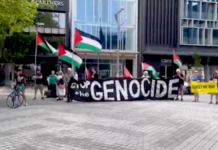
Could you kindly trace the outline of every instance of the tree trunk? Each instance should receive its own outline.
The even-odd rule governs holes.
[[[14,68],[15,64],[13,63],[6,63],[5,66],[5,85],[10,86],[11,86],[14,80]]]

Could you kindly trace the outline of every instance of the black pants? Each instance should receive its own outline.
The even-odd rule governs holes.
[[[55,84],[51,84],[50,87],[51,94],[51,98],[56,98],[57,97],[56,90],[56,85]]]
[[[72,89],[68,89],[67,97],[67,101],[70,102],[72,102],[74,97],[74,91],[73,93]]]

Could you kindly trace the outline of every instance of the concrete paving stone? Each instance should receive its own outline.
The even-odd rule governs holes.
[[[194,97],[189,96],[184,97],[185,102],[159,101],[121,102],[103,103],[83,103],[75,102],[71,104],[67,104],[64,102],[59,102],[50,99],[31,101],[32,96],[28,96],[29,107],[23,107],[13,110],[6,107],[5,100],[0,98],[0,150],[50,150],[196,150],[203,150],[218,149],[218,112],[217,105],[209,105],[209,95],[201,95],[201,103],[196,103],[190,102]]]

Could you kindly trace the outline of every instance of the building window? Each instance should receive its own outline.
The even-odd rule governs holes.
[[[107,79],[111,77],[115,77],[116,73],[117,73],[117,69],[116,64],[117,66],[117,61],[115,60],[93,59],[84,59],[83,62],[84,62],[82,66],[79,69],[77,68],[76,67],[76,71],[79,77],[79,79],[84,79],[86,78],[85,71],[85,67],[90,71],[94,68],[96,69],[99,76],[99,79]],[[120,60],[119,63],[119,71],[123,71],[123,60]]]
[[[201,18],[203,19],[207,19],[207,3],[206,2],[202,2],[202,17]]]
[[[213,45],[218,45],[218,30],[213,30]]]
[[[66,26],[66,15],[65,13],[61,13],[47,12],[38,12],[36,22],[37,27],[53,28],[64,28],[65,30]]]
[[[94,18],[94,1],[96,0],[86,0],[86,21],[89,22],[93,22]]]
[[[108,22],[109,18],[108,20],[109,13],[109,9],[110,5],[109,4],[109,0],[105,0],[101,1],[101,10],[100,8],[101,12],[101,16],[102,15],[101,19],[102,23],[110,23]]]
[[[64,28],[65,30],[66,26],[66,14],[64,13],[59,13],[59,28]]]
[[[85,8],[86,4],[86,0],[77,0],[76,5],[77,3],[76,7],[74,7],[77,11],[76,12],[77,16],[76,14],[77,18],[77,20],[80,21],[87,21],[85,20],[86,14],[84,13],[86,9],[85,10],[86,6]]]
[[[118,42],[117,41],[119,40],[120,45],[119,49],[124,50],[136,50],[132,47],[134,47],[136,33],[135,28],[136,21],[135,17],[136,13],[136,2],[133,0],[80,0],[76,0],[76,4],[75,8],[76,10],[76,14],[75,27],[82,31],[91,35],[98,39],[98,40],[102,45],[102,49],[108,49],[106,50],[117,49]],[[124,9],[120,14],[120,23],[123,23],[121,27],[120,28],[120,33],[117,33],[117,23],[115,19],[114,15],[119,9],[120,8],[124,8]],[[129,41],[128,45],[127,45],[126,41]],[[120,35],[118,40],[118,34]],[[125,23],[123,22],[127,19]]]
[[[191,32],[192,34],[192,29],[190,28],[183,28],[183,44],[191,44],[191,34],[192,36]]]

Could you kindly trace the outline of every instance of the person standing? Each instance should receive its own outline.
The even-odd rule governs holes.
[[[65,89],[63,89],[63,86],[65,86],[63,79],[63,72],[61,71],[59,71],[57,77],[57,84],[56,89],[57,87],[57,93],[58,97],[57,100],[62,100],[65,95]]]
[[[66,90],[66,96],[68,96],[68,84],[72,76],[72,70],[73,69],[69,68],[67,69],[67,73],[65,74],[63,79],[64,79],[65,86]]]
[[[199,76],[198,71],[194,71],[194,75],[192,76],[191,81],[195,81],[200,82],[202,79],[200,75]],[[194,101],[192,102],[199,102],[199,93],[194,93]]]
[[[95,68],[92,68],[92,74],[91,78],[94,80],[98,80],[98,76],[97,72]]]
[[[56,88],[57,78],[55,74],[55,71],[52,71],[50,76],[48,78],[50,88],[51,94],[51,98],[56,98],[57,96],[56,92]]]
[[[25,90],[26,78],[24,74],[23,74],[21,69],[18,69],[16,78],[15,79],[15,83],[16,85],[15,90],[19,92],[19,94],[18,98],[20,102],[20,97],[21,95],[24,101],[24,105],[27,106],[27,102],[25,94]]]
[[[36,74],[37,75],[32,78],[35,80],[35,84],[34,88],[35,92],[35,95],[33,99],[35,100],[36,98],[37,92],[39,88],[39,90],[41,95],[41,99],[44,99],[43,94],[43,76],[41,72],[39,71],[41,70],[37,70]]]
[[[212,82],[216,82],[218,85],[218,70],[216,70],[212,76],[210,81]],[[215,96],[216,102],[217,105],[218,103],[218,92],[216,93],[211,93],[211,99],[209,104],[210,104],[214,103],[212,102],[213,100],[213,96]]]
[[[176,69],[176,73],[175,78],[178,78],[179,80],[179,91],[177,92],[179,92],[177,96],[176,100],[179,100],[179,94],[181,97],[181,101],[183,101],[183,94],[184,80],[184,76],[181,71],[180,69]]]
[[[143,78],[150,78],[149,74],[148,76],[148,71],[144,71],[142,77]]]

